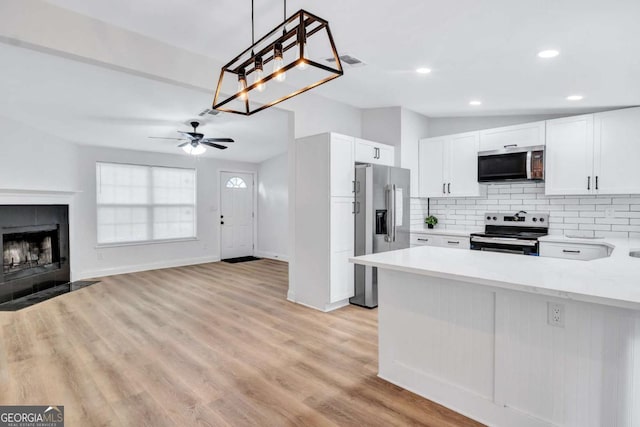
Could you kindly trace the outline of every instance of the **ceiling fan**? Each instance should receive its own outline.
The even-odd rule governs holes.
[[[206,150],[205,146],[216,148],[222,150],[229,148],[223,145],[218,144],[215,142],[232,143],[235,141],[230,138],[204,138],[204,134],[197,132],[197,127],[201,124],[195,120],[190,123],[193,128],[193,132],[177,131],[184,136],[180,138],[150,137],[148,138],[157,139],[166,139],[184,141],[181,145],[177,145],[189,154],[196,155],[203,154]]]

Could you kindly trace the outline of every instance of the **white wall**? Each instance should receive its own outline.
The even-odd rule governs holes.
[[[395,165],[399,167],[401,157],[402,123],[401,115],[402,111],[401,107],[387,107],[383,108],[378,108],[362,110],[362,137],[369,140],[395,146]]]
[[[17,189],[71,191],[77,190],[77,173],[75,168],[66,166],[77,163],[77,145],[54,137],[18,122],[0,116],[0,189]]]
[[[458,117],[433,118],[429,118],[429,128],[428,137],[433,137],[486,129],[512,125],[529,123],[574,115],[578,113],[568,113],[564,114],[529,115],[497,116]]]
[[[410,169],[411,196],[415,197],[419,195],[418,187],[419,177],[419,140],[428,135],[429,127],[429,119],[425,116],[403,108],[401,115],[401,141],[402,147],[401,152],[400,167]]]
[[[249,163],[222,161],[208,158],[195,158],[179,154],[174,155],[78,145],[58,139],[15,121],[0,118],[0,190],[79,191],[73,197],[71,232],[71,260],[72,276],[73,280],[112,274],[173,266],[215,261],[220,258],[219,241],[219,208],[218,204],[219,180],[218,170],[258,171],[258,165]],[[95,165],[97,161],[143,164],[182,167],[193,167],[197,169],[197,221],[198,239],[194,241],[102,248],[97,248],[96,185]]]
[[[78,146],[79,160],[77,167],[80,179],[77,186],[82,192],[76,196],[76,218],[78,223],[70,225],[83,231],[77,233],[76,254],[72,262],[72,268],[77,278],[90,277],[173,266],[218,261],[220,257],[219,240],[219,170],[257,171],[257,165],[249,163],[223,161],[207,158],[196,158],[180,154],[175,155],[86,146]],[[190,241],[142,245],[97,248],[96,199],[96,183],[95,164],[99,161],[178,167],[197,168],[197,240]]]
[[[288,256],[289,223],[288,164],[288,153],[284,153],[259,164],[258,175],[258,233],[257,256],[287,260]]]

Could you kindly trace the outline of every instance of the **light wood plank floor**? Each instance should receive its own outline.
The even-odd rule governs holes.
[[[377,378],[377,312],[350,306],[327,315],[286,301],[287,263],[265,260],[238,264],[216,263],[123,275],[104,278],[101,283],[15,313],[0,313],[0,404],[64,404],[68,426],[295,426],[392,426],[396,425],[477,426],[473,421]]]

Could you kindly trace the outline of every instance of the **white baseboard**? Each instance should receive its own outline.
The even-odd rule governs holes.
[[[339,301],[335,303],[325,305],[324,307],[319,307],[299,301],[294,300],[296,296],[288,293],[287,298],[288,301],[301,305],[305,307],[309,308],[326,313],[349,305],[350,304],[348,299]]]
[[[282,261],[288,262],[290,260],[289,259],[288,255],[281,254],[272,252],[258,251],[256,251],[255,254],[256,257],[264,258]]]
[[[97,270],[91,270],[79,272],[72,272],[72,281],[123,274],[160,269],[177,267],[215,262],[220,261],[220,257],[200,257],[198,258],[192,258],[173,260],[162,261],[144,264],[121,266]]]

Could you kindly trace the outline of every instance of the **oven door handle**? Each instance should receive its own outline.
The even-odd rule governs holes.
[[[527,153],[526,160],[526,178],[529,180],[533,179],[532,178],[532,151],[528,151]]]
[[[471,239],[472,242],[485,243],[502,244],[514,246],[536,246],[537,241],[531,240],[505,239],[507,238],[487,238],[483,237],[473,236]]]

